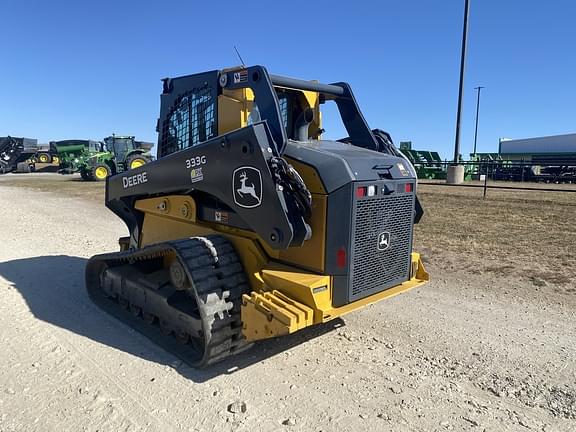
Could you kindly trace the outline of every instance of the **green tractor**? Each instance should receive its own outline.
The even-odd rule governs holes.
[[[153,144],[141,141],[136,141],[133,136],[120,136],[113,135],[103,139],[105,148],[100,152],[93,153],[78,166],[78,170],[84,180],[90,180],[103,181],[109,176],[133,169],[152,161],[152,155],[150,154]]]
[[[150,150],[154,144],[135,140],[135,136],[119,136],[114,135],[104,138],[104,142],[81,140],[67,140],[65,145],[57,145],[58,154],[61,159],[60,172],[65,174],[79,172],[83,180],[90,180],[103,181],[109,176],[139,167],[153,160]]]
[[[54,141],[50,142],[50,150],[58,160],[59,166],[58,172],[61,174],[72,174],[80,171],[80,167],[85,166],[91,155],[105,151],[103,143],[99,141],[72,139],[70,140]]]

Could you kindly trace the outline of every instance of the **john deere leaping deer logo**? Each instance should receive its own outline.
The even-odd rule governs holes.
[[[262,201],[262,183],[261,172],[256,168],[248,166],[243,166],[235,170],[233,174],[233,188],[234,202],[239,206],[245,208],[254,208],[259,206]]]
[[[378,244],[377,246],[378,250],[382,251],[386,250],[390,247],[390,243],[391,237],[389,232],[383,232],[378,235]]]

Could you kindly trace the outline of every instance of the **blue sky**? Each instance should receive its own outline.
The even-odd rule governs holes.
[[[159,110],[160,79],[239,64],[233,48],[236,44],[247,64],[263,64],[273,73],[326,82],[349,81],[371,127],[388,130],[397,142],[411,139],[414,148],[440,151],[444,157],[452,157],[454,139],[463,9],[463,0],[364,1],[346,2],[322,1],[261,2],[137,1],[48,1],[3,0],[0,5],[0,54],[0,135],[26,136],[45,141],[69,138],[100,139],[112,133],[136,135],[140,139],[156,142],[155,126]],[[532,0],[472,0],[462,135],[462,153],[469,154],[473,144],[476,85],[487,86],[482,95],[478,151],[497,151],[499,137],[517,138],[576,132],[576,2],[567,0],[544,1]],[[325,126],[331,136],[339,136],[338,124],[327,119]]]

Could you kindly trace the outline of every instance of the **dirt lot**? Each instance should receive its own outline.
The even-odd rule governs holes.
[[[343,320],[287,338],[261,343],[250,351],[207,371],[194,371],[91,304],[83,288],[83,271],[87,256],[116,249],[117,237],[126,233],[123,224],[102,206],[103,185],[51,174],[0,176],[2,207],[0,239],[0,431],[183,431],[485,431],[576,431],[576,253],[576,193],[489,191],[486,201],[478,189],[423,186],[419,189],[427,214],[416,230],[416,248],[423,252],[434,281],[424,287],[350,315]],[[235,402],[246,403],[246,412],[231,413],[227,407]]]

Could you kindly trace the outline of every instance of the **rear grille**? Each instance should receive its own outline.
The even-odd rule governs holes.
[[[355,300],[386,289],[408,280],[409,275],[412,235],[414,200],[414,193],[380,196],[370,199],[358,199],[356,203],[353,232],[351,280],[349,301]],[[382,233],[389,233],[389,247],[385,250],[378,250],[378,244],[379,238]]]

